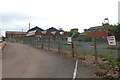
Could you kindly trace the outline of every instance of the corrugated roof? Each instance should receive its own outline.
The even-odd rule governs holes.
[[[27,36],[31,36],[35,35],[36,30],[32,30],[34,31],[30,31],[25,35]]]

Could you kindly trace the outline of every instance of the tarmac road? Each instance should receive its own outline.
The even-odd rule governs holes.
[[[5,78],[72,78],[73,76],[74,69],[75,65],[75,60],[74,60],[71,58],[61,55],[54,53],[50,51],[46,51],[41,49],[37,49],[33,47],[29,46],[31,45],[26,45],[18,43],[7,43],[7,44],[3,50],[2,59],[2,77]],[[93,78],[94,73],[99,71],[98,68],[83,64],[80,60],[78,64],[77,76],[75,77],[80,78]]]

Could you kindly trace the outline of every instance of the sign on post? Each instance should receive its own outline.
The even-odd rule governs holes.
[[[72,40],[72,38],[70,37],[68,37],[67,42],[67,44],[71,44]]]
[[[117,46],[115,38],[115,36],[108,36],[107,38],[109,46]]]

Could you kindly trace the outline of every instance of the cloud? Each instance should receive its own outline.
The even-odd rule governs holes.
[[[7,24],[15,23],[14,24],[16,23],[14,22],[21,22],[35,20],[44,20],[48,19],[43,17],[37,16],[32,16],[27,14],[15,13],[2,13],[4,14],[0,14],[0,17],[2,20],[1,19],[2,23]]]

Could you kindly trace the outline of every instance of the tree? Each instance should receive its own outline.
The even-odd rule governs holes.
[[[92,37],[86,34],[82,39],[82,41],[88,42],[92,41]]]
[[[5,41],[5,37],[3,36],[2,35],[2,40]]]

